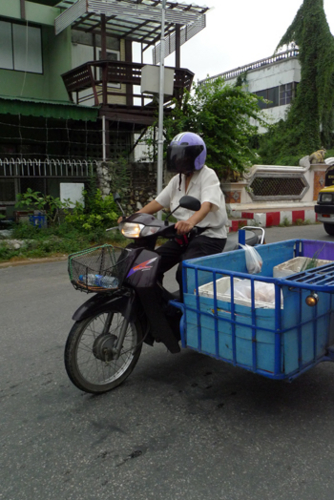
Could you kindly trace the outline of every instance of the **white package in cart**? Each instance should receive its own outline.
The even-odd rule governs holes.
[[[254,290],[255,308],[268,308],[270,309],[275,308],[275,283],[268,283],[260,281],[254,281]],[[233,278],[234,286],[234,300],[235,304],[243,305],[251,308],[251,280],[245,279]],[[231,302],[231,298],[230,277],[224,277],[216,281],[216,291],[217,299],[222,301]],[[199,287],[199,295],[201,296],[213,298],[214,294],[213,283],[211,282]],[[281,308],[283,308],[283,295],[281,291]]]
[[[275,308],[275,285],[272,283],[268,283],[260,281],[254,281],[254,287],[255,303],[266,303],[268,308]],[[247,279],[244,279],[235,284],[234,289],[234,298],[236,301],[241,299],[242,300],[251,301],[252,294],[251,289],[251,281]],[[226,293],[231,295],[231,291],[229,288]]]

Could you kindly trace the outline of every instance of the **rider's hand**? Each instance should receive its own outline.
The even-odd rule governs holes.
[[[195,225],[188,221],[178,221],[175,225],[175,229],[177,230],[177,234],[180,235],[186,234],[190,232],[193,228],[194,226]]]
[[[123,216],[120,216],[117,221],[118,224],[122,222],[123,220]]]

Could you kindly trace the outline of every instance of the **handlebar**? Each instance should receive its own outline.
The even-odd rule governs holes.
[[[261,234],[259,237],[260,239],[259,244],[263,245],[265,237],[265,231],[262,227],[256,226],[244,226],[239,229],[246,230],[250,230],[255,231],[253,230],[258,230],[262,233]]]

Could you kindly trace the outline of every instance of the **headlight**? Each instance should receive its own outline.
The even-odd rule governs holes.
[[[146,237],[154,234],[161,228],[154,226],[145,226],[142,230],[140,236],[142,237]]]
[[[141,224],[135,223],[124,223],[121,228],[121,232],[125,237],[130,238],[139,238],[140,234],[142,230],[145,226]]]
[[[154,234],[161,228],[158,226],[146,226],[142,224],[127,222],[123,224],[121,228],[121,232],[125,237],[129,238],[133,238],[146,237]]]
[[[332,201],[332,193],[324,193],[322,194],[321,195],[321,202],[327,203],[331,203]]]

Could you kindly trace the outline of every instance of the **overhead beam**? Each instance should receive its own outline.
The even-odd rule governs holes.
[[[55,31],[57,35],[80,18],[84,18],[85,14],[94,13],[98,15],[104,14],[107,17],[118,16],[120,19],[125,18],[135,19],[140,19],[148,21],[159,22],[161,15],[161,9],[156,7],[147,6],[142,4],[133,4],[131,5],[120,2],[107,2],[100,0],[79,0],[59,15],[55,20]],[[181,10],[176,10],[173,8],[166,9],[166,22],[183,25],[196,21],[200,14],[197,12],[193,12]]]

